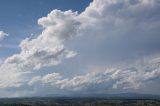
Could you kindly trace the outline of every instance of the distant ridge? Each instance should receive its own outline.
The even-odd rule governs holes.
[[[54,94],[48,95],[45,97],[72,97],[75,98],[73,97],[79,98],[77,97],[83,98],[87,98],[85,97],[92,98],[99,98],[114,99],[160,99],[160,95],[149,94],[145,94],[131,93],[120,93],[116,94],[66,94],[62,95]]]

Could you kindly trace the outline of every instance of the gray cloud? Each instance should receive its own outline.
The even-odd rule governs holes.
[[[33,77],[31,81],[28,84],[31,86],[38,83],[39,84],[41,85],[42,84],[48,85],[59,88],[59,89],[63,89],[67,91],[77,91],[92,90],[96,91],[105,90],[107,94],[108,93],[107,90],[117,90],[121,91],[126,90],[138,90],[146,88],[148,83],[149,83],[153,81],[157,78],[159,78],[160,74],[159,67],[160,69],[160,59],[158,58],[151,58],[149,59],[145,59],[148,61],[139,62],[134,65],[127,67],[128,66],[117,68],[108,68],[104,71],[97,70],[97,72],[94,72],[88,73],[84,75],[74,76],[74,77],[70,79],[66,78],[58,73],[54,73],[48,74],[44,76],[39,76]]]
[[[94,0],[85,10],[85,11],[80,14],[71,11],[71,10],[63,12],[59,10],[54,10],[45,17],[43,17],[38,20],[38,24],[43,27],[42,33],[36,38],[31,39],[27,38],[20,43],[21,50],[19,54],[15,54],[7,58],[0,66],[0,89],[13,88],[23,88],[24,86],[32,89],[32,94],[40,93],[41,90],[37,87],[44,87],[44,89],[52,92],[57,91],[81,91],[79,92],[88,91],[100,92],[100,90],[105,92],[110,91],[121,91],[126,90],[139,91],[143,89],[147,90],[151,88],[147,86],[149,84],[153,86],[156,85],[160,86],[157,82],[157,80],[159,81],[160,72],[159,65],[160,67],[159,55],[157,57],[144,60],[141,58],[148,58],[149,55],[153,56],[159,53],[160,49],[160,36],[159,38],[160,20],[159,10],[160,8],[160,2],[155,0]],[[77,53],[66,48],[67,43],[69,45],[73,45],[78,52],[79,56],[75,64],[83,64],[80,66],[93,64],[94,65],[103,63],[106,68],[108,64],[115,68],[108,68],[105,70],[101,70],[86,72],[80,76],[78,70],[74,70],[77,74],[69,78],[58,72],[53,72],[49,74],[40,75],[40,72],[35,71],[43,68],[60,64],[63,59],[74,57]],[[77,39],[71,39],[75,37],[80,37]],[[142,62],[136,62],[139,60],[143,60]],[[125,67],[120,65],[125,63]],[[131,59],[131,63],[127,61]],[[75,67],[73,64],[71,67]],[[151,89],[149,93],[152,93]],[[120,61],[125,60],[124,62]]]
[[[90,6],[80,15],[80,19],[82,20],[84,24],[82,26],[83,32],[82,30],[82,35],[93,35],[88,38],[85,39],[87,43],[83,44],[86,45],[86,49],[90,49],[94,51],[89,53],[94,55],[94,53],[95,53],[103,55],[103,59],[105,57],[106,60],[110,59],[114,59],[117,62],[118,58],[123,59],[133,58],[146,55],[155,53],[159,52],[160,49],[158,45],[160,45],[159,41],[160,41],[159,33],[160,23],[160,15],[158,14],[159,8],[160,10],[160,5],[159,1],[153,0],[137,0],[133,1],[129,0],[123,1],[114,0],[116,1],[102,0],[100,1],[94,0],[94,2],[90,4]]]

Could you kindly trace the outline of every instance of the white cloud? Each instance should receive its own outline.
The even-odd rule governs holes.
[[[9,35],[3,31],[0,31],[0,42],[2,40],[7,36]]]
[[[87,39],[87,36],[90,36],[89,41],[95,39],[97,42],[93,45],[88,42],[79,42],[85,47],[89,46],[86,50],[96,47],[96,52],[102,52],[98,55],[103,55],[102,57],[120,57],[126,56],[126,58],[135,57],[140,53],[146,53],[145,56],[151,52],[152,55],[154,55],[155,51],[159,53],[159,41],[160,16],[154,13],[158,13],[160,8],[160,2],[155,0],[126,0],[122,1],[118,0],[94,0],[85,10],[85,11],[80,14],[76,12],[72,12],[71,10],[63,12],[59,10],[54,10],[45,17],[43,17],[38,20],[38,24],[42,26],[43,30],[41,34],[35,38],[31,39],[27,38],[20,43],[21,50],[19,54],[15,54],[7,58],[0,66],[0,88],[4,88],[26,86],[33,87],[34,85],[45,86],[47,85],[51,87],[56,88],[63,90],[71,90],[75,91],[90,90],[98,90],[113,89],[119,90],[134,89],[134,90],[143,88],[147,84],[153,81],[160,76],[159,59],[154,60],[154,59],[144,61],[138,65],[131,65],[131,67],[127,67],[128,63],[125,67],[115,68],[109,68],[104,71],[87,73],[84,75],[78,75],[71,78],[67,78],[59,73],[54,72],[50,74],[42,75],[38,72],[32,70],[38,70],[42,68],[50,66],[54,66],[61,63],[64,58],[70,58],[76,56],[77,52],[67,49],[65,42],[70,39],[79,35],[83,35],[83,37]],[[105,42],[103,48],[99,49],[99,45],[102,41]],[[95,58],[90,55],[91,51],[90,53],[88,53],[91,58]]]
[[[66,58],[71,58],[76,56],[77,54],[77,52],[73,51],[66,51]]]
[[[127,89],[132,90],[141,89],[148,86],[145,85],[149,82],[154,81],[154,79],[159,78],[160,76],[160,60],[158,61],[150,62],[155,59],[151,59],[151,60],[146,61],[148,62],[139,63],[139,65],[134,65],[130,67],[112,68],[108,68],[104,71],[97,70],[99,71],[97,72],[93,72],[83,75],[76,76],[70,79],[64,77],[58,73],[54,73],[48,74],[44,76],[33,77],[29,84],[31,86],[38,83],[41,84],[49,85],[51,86],[70,91],[76,91],[91,90],[95,88],[96,91],[103,90],[112,90],[110,89],[117,90],[125,90]]]
[[[159,52],[160,48],[160,47],[156,45],[160,45],[159,40],[160,40],[159,33],[160,33],[158,29],[160,28],[160,19],[158,13],[160,6],[160,5],[159,1],[153,0],[99,0],[94,0],[86,9],[83,13],[79,15],[79,21],[80,19],[82,24],[81,27],[81,34],[84,35],[92,35],[90,39],[87,41],[91,41],[84,44],[91,46],[95,43],[95,50],[97,50],[99,54],[103,54],[107,59],[110,58],[134,58],[143,55]],[[99,47],[101,51],[99,53]],[[89,47],[92,48],[94,47]]]
[[[75,52],[67,50],[64,46],[63,44],[65,40],[69,39],[76,35],[80,23],[74,18],[77,16],[77,13],[70,10],[65,12],[63,12],[59,10],[54,10],[46,17],[44,17],[38,20],[38,24],[39,24],[44,27],[44,29],[40,35],[36,38],[35,39],[31,39],[27,38],[20,43],[21,52],[12,56],[7,58],[1,65],[0,67],[0,71],[1,73],[2,71],[5,76],[0,78],[1,82],[0,85],[1,88],[6,87],[14,86],[18,83],[22,83],[24,78],[23,74],[20,72],[29,72],[33,70],[38,70],[43,67],[56,65],[60,63],[62,58],[70,58],[76,55]],[[10,80],[10,83],[5,83],[5,79]],[[22,81],[18,80],[19,81],[15,80],[20,78],[18,77],[22,78]],[[13,75],[12,76],[13,71],[16,77],[12,77]]]

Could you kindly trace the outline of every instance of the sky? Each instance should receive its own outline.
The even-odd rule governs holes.
[[[96,94],[103,94],[128,93],[160,94],[159,90],[160,88],[160,31],[160,1],[156,0],[67,0],[13,0],[0,0],[0,93],[0,97],[21,97],[44,96],[50,95],[55,96],[76,95],[83,94],[87,95]]]

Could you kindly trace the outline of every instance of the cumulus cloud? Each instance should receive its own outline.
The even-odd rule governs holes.
[[[64,47],[63,42],[67,39],[72,38],[70,37],[75,36],[78,30],[78,25],[80,24],[75,18],[77,14],[76,12],[69,11],[63,12],[59,10],[54,10],[46,17],[44,17],[38,20],[38,23],[44,27],[44,29],[41,35],[34,39],[31,39],[27,38],[20,43],[21,53],[19,54],[13,55],[13,56],[8,58],[5,62],[8,63],[17,63],[23,67],[27,67],[35,69],[40,69],[41,67],[48,66],[56,65],[60,63],[61,61],[61,57],[73,53],[73,51],[71,51],[71,52]]]
[[[125,1],[117,0],[94,0],[79,17],[83,24],[81,27],[82,31],[82,35],[92,35],[89,43],[85,43],[87,49],[89,48],[95,50],[96,54],[101,54],[106,60],[111,59],[115,59],[116,62],[118,57],[119,58],[125,60],[123,59],[133,58],[146,55],[155,53],[159,53],[160,47],[156,45],[160,45],[159,41],[160,41],[159,33],[160,23],[160,18],[159,14],[157,14],[160,8],[160,4],[159,1],[153,0],[123,0]],[[95,44],[95,49],[94,47],[90,48]],[[91,51],[90,54],[94,54]],[[88,48],[87,47],[88,44]]]
[[[0,31],[0,42],[2,40],[7,36],[9,35],[3,31]]]
[[[77,19],[81,22],[79,33],[79,35],[95,37],[95,40],[99,40],[97,38],[101,38],[99,43],[104,42],[103,50],[99,52],[105,52],[103,57],[115,58],[116,57],[123,57],[127,58],[134,57],[138,56],[138,58],[143,58],[143,56],[147,56],[149,54],[159,53],[160,47],[154,45],[159,45],[159,39],[160,41],[159,32],[157,29],[159,29],[160,25],[159,15],[152,14],[159,11],[160,5],[160,1],[150,0],[135,0],[133,1],[129,0],[123,1],[113,0],[94,0],[90,5],[85,11],[78,15]],[[132,89],[136,90],[144,88],[145,85],[159,77],[159,62],[153,63],[147,63],[146,60],[140,65],[131,65],[131,67],[112,68],[108,68],[107,70],[100,73],[90,73],[83,75],[76,76],[70,79],[58,74],[59,78],[55,80],[53,76],[54,81],[50,80],[48,82],[41,80],[37,80],[43,83],[49,84],[55,86],[61,89],[78,90],[82,90],[95,88],[95,90],[108,89],[117,89],[121,90]],[[93,45],[89,45],[87,49],[91,49]],[[87,46],[89,44],[84,42],[83,46]],[[96,43],[96,50],[98,49]],[[100,89],[97,89],[97,85]],[[91,38],[87,41],[92,40]],[[47,75],[43,77],[47,77]]]
[[[158,14],[160,7],[160,2],[155,0],[94,0],[85,10],[85,11],[79,14],[70,10],[65,12],[58,10],[54,10],[45,17],[43,17],[38,20],[38,24],[43,27],[42,33],[35,38],[31,39],[27,38],[21,41],[20,45],[21,50],[19,54],[15,54],[7,58],[0,66],[0,88],[17,87],[24,86],[32,87],[36,87],[33,85],[42,86],[48,86],[62,90],[71,90],[75,91],[92,90],[96,91],[99,90],[121,90],[132,89],[136,90],[141,89],[146,89],[146,85],[153,82],[159,78],[160,74],[160,62],[158,57],[150,60],[146,60],[137,64],[132,64],[131,67],[127,67],[130,63],[126,63],[127,65],[123,67],[116,66],[113,68],[108,68],[99,72],[88,72],[84,75],[78,75],[71,78],[66,78],[66,76],[59,73],[54,72],[50,74],[39,75],[39,73],[34,70],[39,70],[45,67],[59,65],[64,58],[70,58],[76,56],[77,52],[68,49],[65,45],[66,41],[80,35],[86,39],[89,39],[88,42],[80,42],[84,49],[90,52],[85,54],[87,59],[90,57],[95,59],[96,61],[100,61],[96,57],[102,56],[106,60],[110,62],[112,57],[119,62],[117,58],[123,58],[123,60],[131,59],[136,58],[132,61],[137,61],[137,56],[138,58],[147,57],[149,53],[150,55],[159,54],[160,48],[158,45],[160,45],[159,28],[160,30],[160,15]],[[92,53],[95,53],[91,50],[94,49],[98,54],[93,56]],[[81,64],[85,63],[84,59]],[[95,45],[94,39],[97,43]],[[93,60],[89,62],[92,64]]]
[[[33,77],[31,81],[28,84],[31,86],[38,83],[41,84],[50,85],[54,87],[56,87],[60,89],[64,89],[70,91],[77,91],[90,90],[94,89],[95,91],[106,90],[106,91],[109,90],[113,89],[114,90],[130,90],[141,89],[148,86],[146,86],[149,82],[153,81],[160,76],[160,63],[159,65],[160,59],[155,58],[150,60],[149,60],[146,62],[140,62],[137,66],[137,64],[129,67],[113,68],[108,68],[104,71],[98,72],[93,72],[82,75],[76,76],[70,79],[66,78],[58,73],[54,73],[48,74],[44,76]]]
[[[76,34],[78,30],[78,26],[81,24],[75,18],[77,15],[77,13],[70,10],[65,12],[63,12],[59,10],[54,10],[46,17],[40,18],[37,23],[44,27],[44,29],[40,35],[36,38],[35,39],[31,39],[27,38],[20,43],[21,52],[10,57],[6,58],[6,60],[2,63],[0,67],[0,70],[4,75],[5,76],[0,78],[1,82],[0,86],[1,88],[5,87],[9,87],[13,85],[15,86],[18,82],[21,83],[21,81],[15,79],[18,79],[23,76],[22,72],[29,72],[32,70],[37,70],[43,67],[56,65],[60,63],[63,57],[70,58],[76,55],[76,53],[65,48],[64,44],[63,44],[65,40],[69,39],[76,35]],[[8,84],[4,82],[6,79],[10,80]],[[15,77],[12,76],[16,75],[15,76]]]

